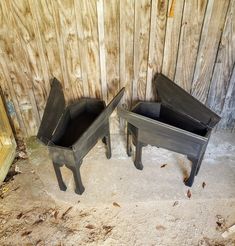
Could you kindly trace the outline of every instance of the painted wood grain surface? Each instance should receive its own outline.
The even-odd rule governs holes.
[[[15,132],[20,136],[31,136],[36,134],[44,111],[45,105],[50,88],[50,81],[54,76],[61,80],[67,103],[83,97],[101,98],[108,103],[121,87],[126,86],[126,93],[121,103],[130,108],[137,100],[156,100],[156,94],[152,80],[155,73],[161,72],[172,79],[179,85],[223,117],[218,128],[229,129],[234,129],[235,125],[234,105],[235,101],[234,83],[235,43],[235,0],[100,0],[38,0],[0,0],[0,83]]]

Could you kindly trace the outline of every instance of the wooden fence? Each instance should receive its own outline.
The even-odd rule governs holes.
[[[137,100],[153,100],[152,77],[157,72],[163,73],[223,117],[218,127],[228,129],[234,129],[235,117],[235,71],[234,67],[235,55],[235,0],[63,0],[0,0],[0,81],[12,120],[17,133],[29,136],[36,134],[44,109],[50,86],[49,80],[54,76],[62,81],[66,99],[70,101],[84,96],[102,98],[108,103],[121,87],[126,86],[126,93],[124,101],[129,107]]]

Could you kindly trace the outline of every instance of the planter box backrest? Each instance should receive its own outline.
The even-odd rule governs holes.
[[[59,121],[62,116],[66,106],[64,95],[61,84],[60,83],[55,77],[52,81],[51,85],[51,89],[49,94],[43,116],[37,136],[37,138],[41,140],[44,144],[48,145],[48,144],[52,137],[53,133],[58,125]]]
[[[157,74],[154,79],[154,82],[156,87],[157,93],[161,101],[161,102],[178,111],[189,116],[205,125],[210,128],[213,128],[217,124],[221,117],[219,116],[187,92],[180,87],[178,85],[162,74]]]

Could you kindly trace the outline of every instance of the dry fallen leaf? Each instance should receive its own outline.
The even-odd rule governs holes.
[[[59,213],[59,211],[55,211],[53,217],[54,215],[54,217],[56,220]]]
[[[191,198],[192,194],[189,188],[187,192],[187,197],[190,198]]]
[[[165,230],[166,228],[165,227],[161,225],[157,225],[156,228],[158,230]]]
[[[15,188],[11,191],[15,191],[19,189],[21,187],[19,186]]]
[[[80,217],[84,217],[89,216],[89,213],[85,212],[83,212],[79,214]]]
[[[18,214],[16,218],[19,219],[23,216],[23,215],[22,211],[20,214]]]
[[[36,246],[37,245],[43,241],[40,239],[36,242]]]
[[[95,226],[91,224],[89,224],[85,226],[85,228],[90,229],[95,229]]]
[[[204,181],[202,184],[202,188],[204,189],[206,185],[206,183]]]
[[[104,225],[103,228],[105,231],[105,235],[106,235],[110,232],[111,232],[114,227],[112,226],[108,226]]]
[[[175,201],[173,205],[173,207],[178,205],[180,203],[177,201]]]
[[[167,166],[167,164],[163,164],[162,166],[161,164],[161,168],[165,168],[163,167]]]
[[[40,219],[37,220],[32,224],[35,225],[42,223],[44,220],[40,218]]]
[[[65,219],[65,217],[69,212],[72,208],[73,207],[70,207],[62,214],[61,219]]]
[[[26,231],[21,234],[22,238],[24,236],[26,236],[32,233],[32,231]]]
[[[120,206],[118,203],[114,202],[113,201],[113,206],[117,207],[121,207]]]

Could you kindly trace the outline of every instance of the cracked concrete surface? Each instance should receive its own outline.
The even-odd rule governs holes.
[[[199,174],[195,181],[194,186],[190,188],[191,198],[187,197],[188,187],[183,185],[183,180],[190,170],[190,162],[182,155],[162,149],[149,146],[143,149],[143,172],[135,169],[132,158],[127,157],[125,149],[125,136],[112,135],[112,160],[107,160],[102,142],[98,143],[87,156],[84,160],[81,169],[82,177],[85,188],[85,193],[81,196],[75,194],[72,174],[69,169],[63,168],[63,176],[68,188],[66,192],[62,192],[58,188],[52,165],[45,147],[41,145],[34,139],[28,140],[28,149],[29,159],[16,162],[18,167],[22,173],[15,176],[13,180],[1,186],[2,198],[0,204],[0,245],[158,245],[235,245],[235,234],[224,240],[221,235],[226,229],[235,223],[235,135],[228,133],[214,133],[210,142]]]

